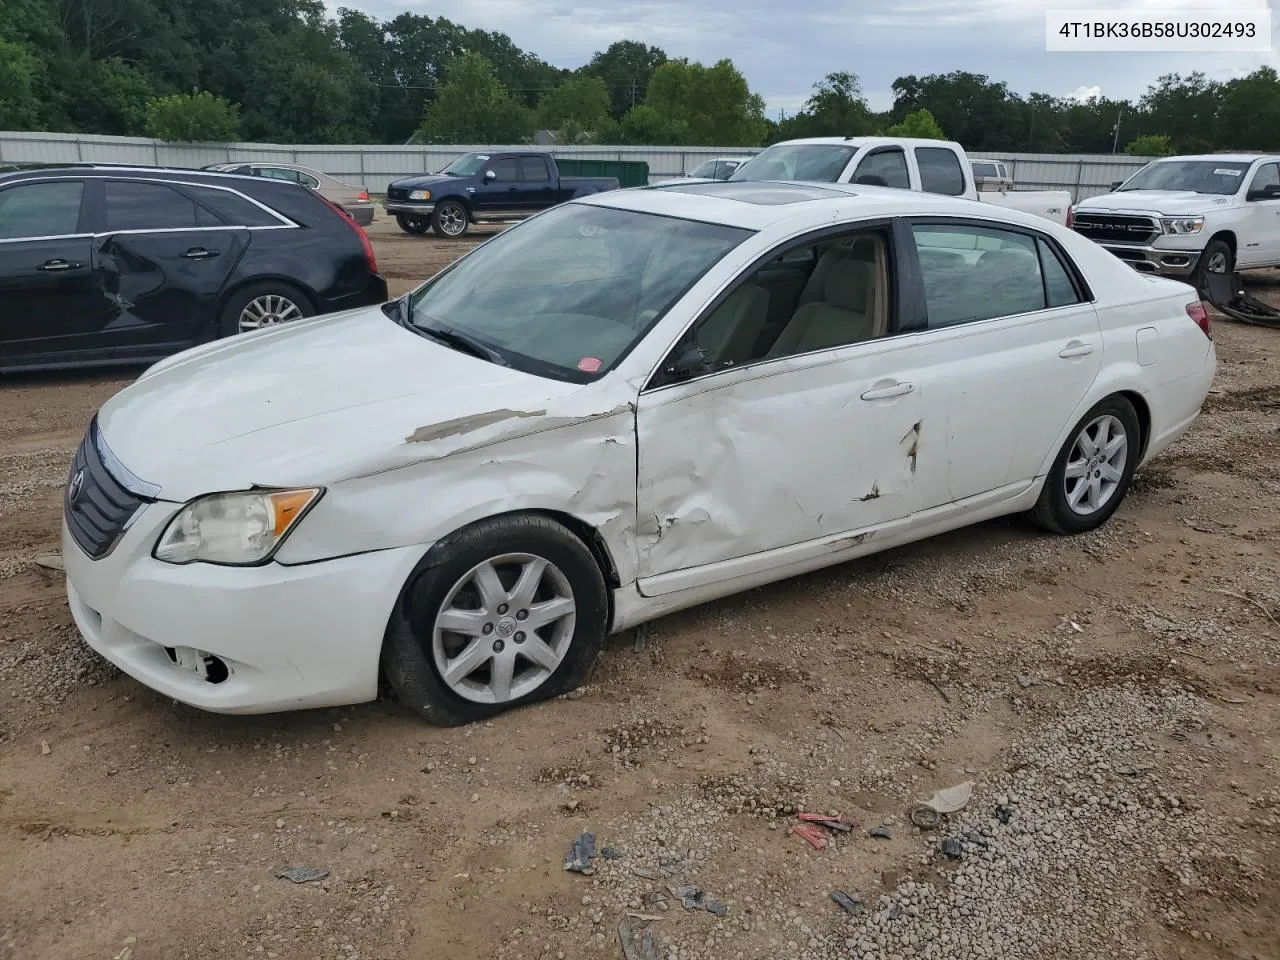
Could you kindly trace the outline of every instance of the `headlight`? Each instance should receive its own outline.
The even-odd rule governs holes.
[[[431,192],[428,190],[414,190],[409,193],[409,198],[412,200],[419,200],[423,201],[431,199]]]
[[[189,502],[169,523],[157,542],[153,555],[156,559],[173,564],[186,564],[199,561],[224,565],[255,565],[269,559],[295,525],[322,493],[320,487],[306,489],[249,491],[208,495]]]
[[[1194,217],[1162,218],[1161,223],[1165,234],[1185,235],[1198,233],[1202,230],[1204,223],[1204,217]]]

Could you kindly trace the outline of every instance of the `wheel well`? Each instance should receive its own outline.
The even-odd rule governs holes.
[[[1139,461],[1145,454],[1150,437],[1151,429],[1151,415],[1149,406],[1141,395],[1132,391],[1122,391],[1118,395],[1128,401],[1133,407],[1138,417],[1141,434]]]
[[[1216,240],[1223,240],[1228,244],[1231,250],[1234,261],[1237,251],[1237,240],[1235,235],[1232,231],[1224,230],[1213,235],[1206,244],[1206,248],[1211,243]]]
[[[603,577],[607,585],[613,588],[620,587],[620,579],[615,565],[602,536],[593,526],[571,515],[552,510],[532,511],[538,513],[563,525],[582,541],[588,547],[600,568]]]
[[[256,284],[272,283],[291,288],[301,294],[314,314],[319,311],[318,301],[316,296],[305,286],[293,280],[273,276],[248,278],[237,283],[221,297],[216,310],[215,323],[220,324],[223,311],[231,300],[239,291]]]

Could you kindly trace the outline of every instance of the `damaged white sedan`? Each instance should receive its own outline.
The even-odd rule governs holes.
[[[581,684],[608,635],[671,611],[1000,515],[1025,512],[1057,533],[1083,532],[1104,523],[1120,505],[1135,469],[1183,433],[1198,414],[1216,367],[1207,316],[1190,286],[1140,275],[1088,240],[1042,218],[941,196],[859,186],[716,182],[612,192],[558,206],[489,240],[401,300],[207,344],[159,363],[100,409],[75,459],[65,495],[64,555],[70,607],[86,642],[125,671],[163,694],[213,712],[250,713],[370,701],[384,674],[403,701],[433,723],[464,723]]]

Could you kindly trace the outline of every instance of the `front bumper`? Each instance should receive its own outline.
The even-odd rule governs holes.
[[[399,591],[422,553],[422,548],[398,548],[297,566],[223,567],[198,563],[181,566],[163,563],[150,556],[156,539],[179,505],[161,502],[144,505],[111,554],[93,561],[80,548],[63,523],[63,551],[69,607],[77,627],[90,647],[141,683],[186,704],[215,713],[251,714],[358,703],[376,699],[379,658],[385,628]]]
[[[1152,246],[1136,246],[1102,243],[1103,248],[1127,263],[1138,272],[1176,278],[1188,278],[1194,273],[1201,251],[1164,249]]]
[[[386,212],[392,215],[423,216],[433,214],[436,205],[431,202],[388,201],[385,205]]]

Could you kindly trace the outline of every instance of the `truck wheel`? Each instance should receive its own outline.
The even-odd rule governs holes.
[[[1199,290],[1204,290],[1208,274],[1231,274],[1234,270],[1234,258],[1231,247],[1225,240],[1216,237],[1207,245],[1198,262],[1195,274],[1195,287]]]
[[[437,234],[443,237],[454,239],[462,237],[470,227],[470,218],[466,207],[458,201],[448,200],[436,205],[432,218],[432,225]]]
[[[431,223],[428,218],[402,214],[397,214],[396,219],[399,226],[404,232],[414,235],[422,235],[428,232],[431,227]]]

